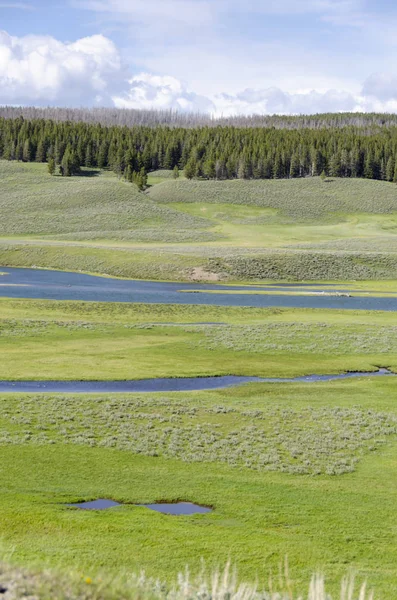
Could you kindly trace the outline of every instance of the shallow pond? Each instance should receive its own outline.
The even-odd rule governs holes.
[[[368,296],[364,297],[342,297],[323,295],[312,295],[306,296],[293,293],[301,288],[315,287],[304,284],[276,284],[245,286],[225,286],[213,284],[189,284],[115,279],[68,272],[34,269],[12,268],[0,267],[0,271],[6,273],[1,279],[0,296],[6,297],[109,302],[212,305],[223,306],[280,307],[339,309],[397,311],[397,298],[384,297],[380,298]],[[205,293],[213,291],[242,291],[252,291],[252,294]],[[271,295],[255,294],[255,292],[272,291]],[[278,295],[274,291],[289,292],[288,295]],[[197,290],[202,293],[188,293]],[[327,288],[326,283],[322,287]]]
[[[120,504],[111,500],[103,499],[100,499],[92,501],[77,503],[67,504],[67,506],[76,508],[84,510],[103,510],[115,507],[120,505]]]
[[[161,503],[142,505],[138,505],[161,513],[171,515],[177,515],[179,516],[184,515],[203,514],[207,513],[212,512],[212,509],[198,505],[188,502],[179,502],[177,503]]]

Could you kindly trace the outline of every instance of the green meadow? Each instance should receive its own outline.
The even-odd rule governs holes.
[[[330,590],[337,597],[342,577],[351,571],[376,590],[376,598],[396,597],[397,414],[395,377],[371,377],[315,383],[257,383],[215,391],[132,394],[0,394],[0,548],[9,563],[31,569],[50,567],[64,575],[72,572],[96,581],[145,571],[147,577],[172,583],[188,564],[193,577],[200,572],[203,558],[210,572],[230,561],[238,569],[239,577],[251,584],[278,575],[279,565],[288,557],[294,594],[305,593],[313,572],[324,572]],[[86,171],[78,178],[49,177],[45,165],[0,162],[0,292],[7,266],[42,267],[157,280],[242,282],[313,281],[304,294],[323,291],[322,282],[335,282],[327,291],[346,289],[357,295],[394,295],[397,276],[397,198],[394,184],[367,180],[189,181],[163,171],[152,174],[145,194],[108,172]],[[68,302],[0,298],[0,380],[108,380],[229,375],[281,377],[377,370],[383,366],[397,373],[397,326],[394,313],[360,311]],[[175,517],[152,512],[139,503],[192,501],[214,509],[205,515]],[[106,511],[81,511],[66,505],[106,497],[122,504]]]
[[[42,379],[119,380],[159,377],[237,375],[275,377],[292,377],[316,373],[331,374],[347,370],[372,371],[379,366],[397,368],[397,327],[393,313],[319,310],[233,308],[198,306],[88,303],[12,300],[0,299],[0,346],[1,352],[0,379]]]
[[[3,548],[17,564],[75,570],[95,578],[103,570],[113,575],[144,569],[148,576],[170,580],[188,564],[196,574],[202,557],[211,570],[231,560],[242,578],[251,581],[277,571],[279,563],[287,556],[296,591],[304,591],[313,570],[324,570],[331,590],[337,591],[341,577],[352,568],[381,594],[397,592],[395,532],[397,420],[394,377],[304,384],[253,384],[210,392],[139,394],[5,394],[1,395],[0,448],[3,493],[0,498],[0,523]],[[379,365],[397,369],[397,332],[392,313],[307,310],[132,305],[0,299],[1,379],[121,379],[166,376],[241,374],[283,376],[376,369]],[[172,517],[152,512],[135,504],[185,500],[212,507],[212,513],[190,517]],[[101,512],[83,512],[64,506],[69,503],[104,497],[123,503],[121,507]],[[207,321],[219,325],[196,325]]]

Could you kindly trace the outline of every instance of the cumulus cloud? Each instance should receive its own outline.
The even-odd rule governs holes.
[[[122,66],[118,50],[112,41],[101,35],[96,35],[84,38],[72,43],[63,43],[49,36],[35,36],[15,37],[0,31],[0,104],[58,104],[66,106],[97,105],[112,105],[111,96],[124,82]]]
[[[329,90],[321,94],[315,90],[304,93],[289,93],[277,88],[270,88],[266,89],[247,89],[234,95],[226,94],[219,95],[215,98],[216,110],[217,115],[229,116],[237,113],[245,115],[254,114],[292,114],[355,111],[360,110],[360,99],[347,92],[335,90]]]
[[[293,93],[274,87],[260,89],[248,88],[234,94],[223,93],[207,96],[197,94],[189,90],[186,85],[173,76],[159,76],[148,73],[142,73],[130,79],[128,83],[129,89],[112,99],[117,108],[152,109],[171,109],[182,112],[196,112],[209,113],[217,117],[224,116],[262,114],[308,114],[332,112],[397,112],[397,78],[375,75],[367,80],[360,95],[343,90],[331,89],[321,92],[314,90]]]
[[[114,105],[119,108],[149,109],[171,109],[183,112],[215,112],[215,107],[210,99],[196,94],[187,90],[186,86],[176,78],[169,76],[158,76],[147,73],[142,73],[130,79],[128,83],[129,89],[122,95],[113,97]]]
[[[388,74],[376,73],[367,78],[358,93],[337,88],[308,90],[286,91],[282,84],[275,87],[249,87],[233,93],[197,93],[197,85],[190,86],[174,76],[144,72],[134,76],[124,67],[118,49],[112,41],[102,35],[95,35],[64,44],[51,36],[36,36],[14,37],[0,30],[0,104],[8,104],[78,106],[115,106],[119,108],[174,110],[184,112],[210,113],[216,116],[229,116],[237,114],[292,114],[353,111],[397,112],[397,76]]]

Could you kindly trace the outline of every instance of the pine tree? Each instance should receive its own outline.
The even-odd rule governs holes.
[[[240,158],[237,171],[237,178],[240,179],[245,179],[247,176],[246,163],[244,157]]]
[[[52,158],[51,157],[48,163],[48,171],[51,176],[53,176],[55,173],[56,167],[55,160]]]
[[[373,154],[371,150],[369,150],[366,154],[364,164],[364,177],[368,179],[373,179],[374,177],[374,159]]]
[[[32,145],[29,138],[26,140],[23,145],[22,160],[25,162],[29,162],[33,159],[32,152]]]
[[[208,160],[204,162],[203,171],[205,177],[209,179],[215,179],[216,175],[215,162],[211,159]]]
[[[397,183],[397,158],[396,160],[394,169],[393,182],[393,183]]]
[[[289,175],[291,178],[295,178],[299,176],[299,162],[298,157],[294,153],[291,158]]]
[[[141,189],[143,190],[147,188],[147,175],[146,171],[144,167],[142,167],[140,172],[141,182]]]
[[[392,156],[390,156],[387,162],[386,169],[386,180],[390,182],[394,181],[393,180],[394,174],[394,162]]]
[[[97,159],[97,164],[100,169],[101,169],[105,168],[108,164],[108,146],[106,141],[105,141],[103,142],[102,142],[99,148]]]
[[[350,164],[349,155],[346,149],[343,149],[340,154],[340,175],[343,177],[348,177],[349,175],[349,170]]]
[[[315,148],[313,147],[312,146],[310,154],[311,166],[311,176],[315,177],[316,176],[320,174],[322,170],[322,164],[320,152]]]
[[[125,180],[131,183],[132,183],[133,179],[133,172],[132,168],[130,164],[128,164],[124,172],[124,176]]]
[[[174,179],[178,179],[179,177],[179,169],[177,165],[176,165],[173,170],[173,177]]]
[[[195,159],[191,158],[187,163],[184,170],[184,173],[187,179],[192,179],[196,176],[197,168],[197,163]]]
[[[215,164],[215,175],[216,179],[226,179],[227,177],[227,173],[226,164],[224,159],[218,159]]]
[[[46,148],[43,139],[40,139],[40,140],[37,146],[36,157],[36,162],[46,162],[47,159],[46,154]]]
[[[71,154],[69,149],[68,149],[64,152],[61,164],[61,169],[60,171],[63,177],[69,177],[72,175],[71,158]]]
[[[23,159],[23,146],[19,143],[17,143],[15,150],[15,160],[20,161],[24,160]]]
[[[4,150],[3,157],[6,160],[11,161],[15,160],[16,154],[15,142],[13,141],[9,141],[5,146]]]
[[[278,153],[277,152],[274,160],[273,171],[273,178],[275,179],[279,179],[283,177],[283,166],[280,154]]]
[[[334,153],[331,157],[329,164],[329,173],[331,177],[339,177],[341,174],[341,164],[340,157],[338,153]]]
[[[85,167],[89,168],[93,166],[93,158],[92,147],[90,143],[88,143],[86,148],[84,164],[85,164]]]

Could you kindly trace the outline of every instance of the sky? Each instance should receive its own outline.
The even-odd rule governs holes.
[[[143,108],[170,109],[186,112],[204,112],[219,116],[242,114],[292,114],[351,111],[397,112],[397,2],[392,0],[37,0],[0,0],[0,104],[43,106]]]

